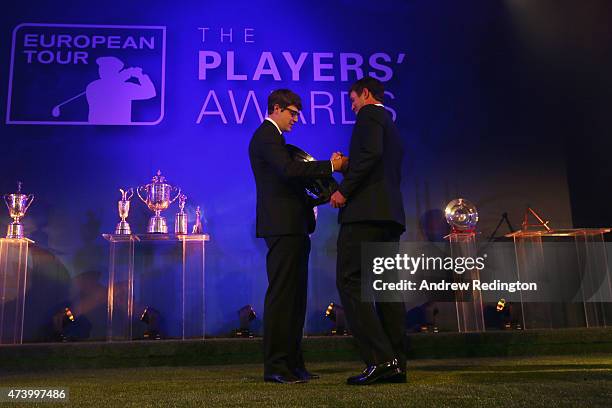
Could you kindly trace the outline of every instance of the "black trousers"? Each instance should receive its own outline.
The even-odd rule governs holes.
[[[405,345],[405,308],[402,302],[375,302],[371,299],[361,299],[361,244],[365,242],[398,242],[401,234],[402,229],[398,224],[391,222],[360,222],[341,225],[337,243],[338,255],[337,260],[336,283],[349,327],[357,343],[362,358],[367,365],[379,364],[397,358],[401,368],[405,369],[406,362]]]
[[[294,369],[304,367],[301,345],[306,309],[308,278],[308,262],[311,244],[308,234],[265,237],[268,250],[266,261],[268,281],[268,288],[266,292],[264,307],[264,375],[278,374],[287,376],[291,376]]]

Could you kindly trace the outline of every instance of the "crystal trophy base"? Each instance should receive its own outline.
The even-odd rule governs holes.
[[[115,230],[115,234],[118,235],[131,235],[131,229],[129,223],[126,221],[120,221],[117,225]]]
[[[15,222],[9,224],[7,230],[7,234],[6,238],[9,239],[20,239],[24,238],[24,230],[23,225],[19,222],[15,221]]]
[[[147,230],[148,233],[158,233],[167,234],[168,232],[168,228],[165,217],[157,215],[151,218],[150,218]]]

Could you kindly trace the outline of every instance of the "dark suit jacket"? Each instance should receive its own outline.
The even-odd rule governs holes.
[[[405,216],[402,196],[400,188],[401,176],[401,164],[403,157],[403,150],[398,129],[393,122],[391,117],[383,106],[367,105],[359,110],[351,138],[349,154],[349,166],[344,178],[339,187],[340,191],[347,200],[346,206],[341,209],[339,215],[339,223],[346,223],[370,221],[392,221],[402,226],[403,231],[405,224]]]
[[[256,184],[257,196],[256,225],[256,233],[258,237],[263,237],[293,234],[308,234],[314,232],[315,222],[312,204],[303,187],[298,180],[302,178],[317,178],[331,175],[332,171],[330,161],[297,162],[291,159],[285,145],[285,140],[276,127],[269,120],[264,120],[253,136],[249,145],[249,157]]]

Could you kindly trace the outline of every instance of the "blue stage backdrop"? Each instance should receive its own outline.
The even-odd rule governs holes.
[[[192,222],[196,206],[203,208],[204,230],[212,236],[206,255],[207,334],[224,335],[237,326],[237,309],[251,303],[261,318],[265,288],[265,243],[255,238],[255,188],[246,150],[251,136],[265,115],[267,94],[277,88],[290,88],[302,96],[304,108],[298,124],[286,139],[318,158],[327,159],[333,151],[347,151],[354,116],[346,93],[352,82],[367,74],[384,81],[387,91],[386,106],[400,128],[406,151],[402,180],[407,218],[406,240],[438,240],[448,231],[441,212],[448,201],[461,196],[477,204],[481,220],[479,227],[486,239],[506,211],[517,228],[527,204],[537,209],[557,227],[572,226],[564,155],[556,139],[563,130],[549,120],[556,112],[543,69],[529,57],[538,51],[526,31],[521,8],[511,1],[332,1],[292,2],[264,1],[106,2],[45,2],[36,0],[9,5],[1,18],[0,104],[3,108],[0,191],[10,193],[23,181],[23,191],[37,196],[24,221],[27,235],[35,240],[26,319],[27,341],[48,339],[52,314],[65,304],[92,323],[90,339],[104,338],[109,246],[100,234],[112,232],[118,220],[116,204],[120,189],[147,184],[158,169],[188,196],[187,209]],[[317,231],[312,236],[307,333],[322,333],[329,328],[322,316],[329,301],[338,301],[335,286],[336,211],[324,205],[319,207]],[[129,220],[135,232],[144,232],[150,211],[135,198]],[[176,204],[165,212],[172,227]],[[2,232],[10,220],[6,211],[0,218]]]

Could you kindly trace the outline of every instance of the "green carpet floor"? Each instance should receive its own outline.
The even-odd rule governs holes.
[[[310,364],[310,369],[321,374],[322,378],[306,384],[282,385],[265,383],[261,380],[262,368],[260,364],[192,367],[154,367],[99,369],[74,369],[49,372],[0,374],[0,386],[35,387],[68,386],[70,390],[70,402],[64,406],[109,408],[114,407],[289,407],[297,406],[312,407],[502,407],[610,407],[612,403],[612,355],[573,356],[524,357],[418,360],[409,362],[409,382],[405,384],[385,384],[362,387],[344,385],[345,378],[363,368],[356,362],[320,362]],[[23,403],[27,407],[48,407],[62,405],[45,403]],[[13,404],[0,403],[0,406],[17,406]]]

